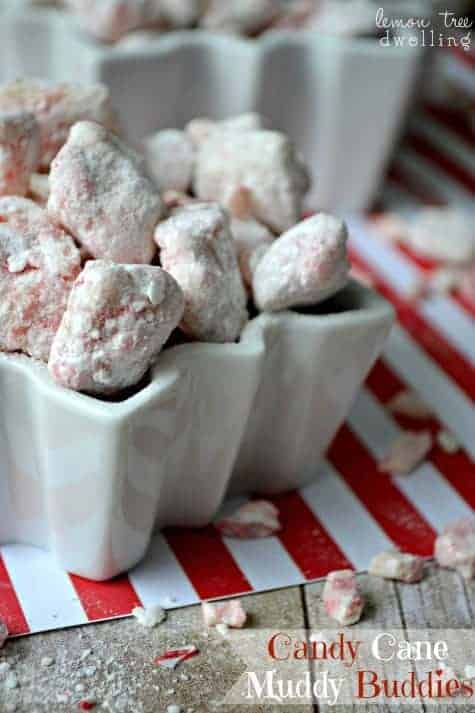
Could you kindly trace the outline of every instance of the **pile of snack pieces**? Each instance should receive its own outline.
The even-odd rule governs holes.
[[[250,298],[259,311],[268,312],[319,303],[344,287],[349,275],[346,226],[340,219],[321,213],[300,222],[303,198],[310,184],[307,171],[287,135],[265,129],[261,117],[253,113],[221,122],[204,119],[192,121],[183,131],[165,130],[145,140],[143,156],[128,146],[114,133],[115,121],[106,88],[19,80],[0,89],[0,351],[23,353],[48,363],[51,376],[64,387],[98,395],[111,395],[140,382],[177,326],[183,339],[220,343],[237,341],[249,318],[247,305]]]
[[[331,0],[223,0],[56,0],[53,4],[69,11],[76,17],[83,30],[93,38],[106,43],[117,43],[122,47],[139,48],[168,31],[197,28],[207,31],[254,37],[273,30],[315,30],[328,34],[345,36],[372,35],[375,31],[375,9],[370,0],[348,0],[344,2]],[[34,5],[51,4],[51,0],[31,0]]]

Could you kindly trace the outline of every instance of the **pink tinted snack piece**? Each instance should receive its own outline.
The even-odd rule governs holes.
[[[183,294],[174,279],[162,269],[150,266],[122,265],[100,260],[88,262],[72,289],[65,314],[53,343],[49,364],[50,373],[58,383],[68,388],[93,394],[113,394],[139,382],[158,355],[172,331],[178,325],[183,313]]]
[[[247,616],[240,599],[225,601],[221,603],[205,602],[202,603],[202,610],[204,622],[207,627],[212,627],[223,624],[232,628],[243,628],[247,620]]]
[[[256,306],[262,311],[276,311],[298,306],[314,305],[331,296],[344,287],[347,282],[350,268],[346,250],[347,232],[345,223],[332,216],[322,213],[302,221],[282,235],[273,243],[258,263],[253,276],[253,290]]]
[[[404,389],[393,396],[387,404],[387,408],[393,413],[403,415],[415,419],[427,419],[433,417],[433,412],[430,407],[426,404],[416,392],[410,389]]]
[[[257,113],[251,112],[221,120],[214,120],[204,117],[198,117],[189,122],[185,128],[185,131],[193,143],[198,146],[210,137],[212,133],[222,131],[233,131],[244,132],[264,129],[264,120],[262,116]]]
[[[394,440],[385,456],[378,464],[379,470],[394,475],[402,475],[409,474],[422,463],[432,448],[433,444],[432,434],[428,431],[417,431],[419,432],[406,431]]]
[[[47,362],[53,339],[61,321],[71,287],[80,270],[80,254],[71,237],[50,222],[44,210],[30,200],[19,197],[0,197],[0,350],[10,352],[22,352]]]
[[[465,579],[471,579],[475,578],[475,518],[465,518],[446,527],[443,534],[436,539],[434,554],[440,566],[456,569],[460,572]]]
[[[173,129],[168,129],[156,133],[145,139],[144,144],[149,172],[161,191],[171,190],[186,193],[190,187],[192,179],[195,157],[195,150],[192,142],[185,132]]]
[[[228,130],[212,132],[207,140],[200,144],[197,155],[193,187],[195,195],[204,200],[215,200],[227,208],[231,208],[236,191],[244,187],[249,191],[251,202],[252,217],[268,226],[275,234],[291,228],[300,219],[303,198],[309,186],[308,173],[296,152],[290,139],[282,133],[263,130],[242,131]]]
[[[376,555],[371,561],[369,568],[369,573],[382,578],[401,581],[407,583],[415,583],[421,581],[423,576],[424,564],[424,560],[420,557],[406,553],[394,551],[388,551]]]
[[[177,281],[185,294],[185,310],[181,326],[184,331],[197,340],[211,342],[231,342],[237,339],[247,321],[246,296],[238,266],[227,214],[219,205],[211,203],[196,203],[177,209],[170,218],[156,226],[155,239],[160,249],[161,264]]]
[[[279,511],[272,503],[262,500],[258,500],[247,503],[239,508],[231,515],[217,522],[215,526],[224,536],[248,539],[267,537],[274,535],[282,529],[279,519]]]
[[[66,0],[66,4],[76,15],[83,29],[96,38],[105,42],[116,42],[131,31],[156,25],[162,20],[161,0]]]
[[[342,570],[329,572],[323,591],[323,602],[328,615],[341,624],[345,626],[355,624],[360,620],[364,606],[364,601],[354,572],[350,570]]]
[[[92,120],[111,128],[114,126],[114,116],[111,106],[108,88],[100,84],[87,84],[62,83],[31,79],[24,79],[0,86],[0,112],[28,112],[34,115],[39,126],[40,136],[40,164],[43,169],[48,168],[56,154],[66,141],[70,129],[77,121]]]
[[[34,116],[30,113],[25,112],[13,113],[4,113],[0,112],[0,195],[10,195],[25,196],[29,188],[30,175],[36,170],[39,158],[39,128]]]
[[[250,287],[252,284],[252,278],[258,263],[268,250],[275,238],[273,234],[269,231],[267,227],[251,219],[243,220],[234,217],[231,221],[231,231],[234,238],[239,266],[244,283]]]
[[[194,24],[199,18],[203,5],[203,0],[159,0],[161,17],[168,27],[173,28],[185,28]]]
[[[48,211],[52,219],[67,228],[76,239],[93,257],[107,259],[120,263],[150,263],[155,253],[153,231],[162,213],[162,205],[159,193],[146,172],[142,160],[107,129],[93,122],[80,122],[73,127],[67,142],[52,163],[50,177],[50,195],[48,203]]]

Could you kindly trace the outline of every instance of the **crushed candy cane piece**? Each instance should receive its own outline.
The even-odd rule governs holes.
[[[208,627],[216,627],[223,624],[231,628],[243,628],[247,619],[247,615],[242,605],[241,599],[228,600],[221,603],[207,602],[202,602],[202,610],[204,622]]]
[[[264,500],[255,500],[247,503],[238,508],[233,514],[217,522],[215,526],[224,536],[247,539],[266,537],[271,536],[278,532],[282,529],[279,519],[279,510],[271,503]]]
[[[346,246],[348,234],[345,223],[330,215],[321,213],[302,221],[276,239],[258,263],[253,276],[253,290],[255,305],[262,311],[275,311],[299,306],[314,305],[330,297],[346,285],[350,268]]]
[[[421,557],[407,553],[403,553],[396,551],[387,551],[376,555],[371,561],[368,572],[372,575],[388,579],[396,580],[408,583],[416,583],[422,580],[424,568],[424,561]]]
[[[154,659],[154,663],[162,667],[173,670],[181,663],[186,661],[198,655],[199,651],[195,645],[191,645],[179,649],[169,650]]]
[[[45,211],[32,201],[22,197],[11,196],[0,198],[0,350],[11,352],[20,351],[47,362],[53,340],[63,316],[69,293],[80,270],[80,254],[71,237],[51,223]]]
[[[63,83],[36,79],[23,79],[0,86],[0,112],[28,112],[34,115],[39,126],[40,140],[40,164],[42,168],[48,168],[51,162],[66,141],[71,127],[77,122],[87,120],[95,121],[113,130],[115,123],[114,113],[111,107],[109,90],[102,84]]]
[[[400,475],[409,474],[417,468],[426,457],[432,448],[433,444],[432,434],[428,431],[421,431],[415,432],[409,431],[405,431],[392,443],[385,457],[379,462],[378,466],[380,471],[389,473],[393,475]]]
[[[66,142],[52,163],[50,175],[50,196],[48,202],[48,212],[51,218],[66,228],[93,257],[108,259],[120,263],[150,263],[156,250],[153,239],[153,231],[161,215],[162,205],[158,191],[146,173],[142,159],[107,129],[93,122],[79,122],[73,127]]]
[[[196,118],[189,122],[185,128],[185,131],[195,145],[197,146],[210,137],[211,133],[218,131],[249,131],[260,130],[264,128],[264,120],[258,113],[245,113],[247,114],[238,115],[218,122],[208,118]]]
[[[166,611],[157,605],[144,608],[136,607],[132,610],[132,614],[141,625],[146,628],[153,628],[163,622],[166,618]]]
[[[355,624],[360,620],[364,606],[364,601],[355,574],[352,570],[340,570],[329,573],[326,580],[323,591],[323,601],[327,614],[341,624],[345,626]]]
[[[148,167],[150,174],[161,191],[173,190],[179,192],[186,193],[191,184],[195,158],[195,150],[192,142],[185,132],[173,129],[169,129],[155,133],[144,140],[144,144]]]
[[[8,637],[8,629],[6,623],[0,617],[0,649],[2,648],[4,644]]]
[[[475,578],[475,518],[468,517],[453,523],[447,526],[442,535],[436,538],[434,554],[440,566],[455,569],[467,580]]]
[[[93,698],[89,698],[85,699],[82,699],[78,704],[78,708],[81,710],[87,711],[92,710],[97,706],[97,701]]]
[[[142,377],[155,360],[169,336],[182,317],[184,306],[183,293],[171,275],[158,267],[139,265],[122,265],[100,260],[88,262],[73,286],[65,313],[53,342],[49,363],[49,371],[56,381],[67,388],[98,394],[112,394],[139,382]]]
[[[458,439],[453,433],[447,430],[441,429],[436,433],[436,439],[437,443],[446,453],[453,454],[459,451],[461,447],[460,441]]]
[[[403,389],[403,390],[394,395],[386,405],[390,412],[410,417],[416,419],[427,419],[434,415],[430,407],[426,404],[416,392],[410,389]]]
[[[246,295],[239,269],[227,214],[219,205],[212,203],[197,203],[175,210],[169,219],[158,224],[155,233],[155,239],[160,249],[161,264],[177,281],[185,294],[185,310],[181,326],[187,334],[198,340],[212,342],[231,342],[236,340],[247,321]]]
[[[30,175],[36,170],[39,159],[39,150],[40,146],[39,127],[33,114],[24,112],[3,114],[0,110],[0,195],[10,195],[25,196],[29,188]]]
[[[247,188],[252,199],[252,214],[255,219],[266,225],[275,233],[280,233],[292,227],[300,219],[303,198],[309,186],[309,175],[288,136],[278,132],[265,130],[243,131],[229,130],[227,131],[215,131],[198,147],[193,184],[195,195],[204,200],[216,201],[228,209],[233,205],[237,189]]]
[[[475,231],[474,222],[470,214],[457,208],[437,207],[431,207],[419,211],[409,226],[407,240],[410,246],[419,253],[432,259],[457,264],[468,264],[475,259]]]

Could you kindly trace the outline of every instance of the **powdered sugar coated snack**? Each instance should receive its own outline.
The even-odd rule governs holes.
[[[160,249],[161,264],[177,281],[185,294],[185,310],[181,326],[186,333],[199,340],[214,342],[226,342],[236,340],[247,320],[246,297],[238,266],[227,214],[218,204],[197,203],[177,209],[168,220],[158,224],[155,233],[155,239]]]
[[[451,263],[467,264],[475,260],[475,225],[472,215],[456,208],[432,208],[420,210],[409,226],[407,240],[411,247],[421,254],[433,259]]]
[[[394,440],[385,456],[378,464],[379,470],[394,475],[402,475],[411,473],[427,456],[433,445],[433,440],[430,431],[421,431],[417,432],[407,431]]]
[[[158,24],[162,18],[161,4],[162,0],[66,0],[66,4],[76,15],[82,27],[93,36],[105,42],[115,42],[131,31],[152,26]]]
[[[364,606],[364,600],[361,594],[357,580],[354,572],[350,570],[340,570],[331,572],[328,574],[323,591],[323,600],[325,608],[329,616],[344,626],[355,624],[360,620]]]
[[[149,172],[162,192],[170,190],[186,193],[190,187],[192,179],[195,157],[195,150],[192,142],[185,132],[173,129],[160,131],[144,140],[144,144]]]
[[[0,112],[28,112],[34,114],[39,126],[40,136],[40,164],[42,168],[48,168],[51,162],[68,137],[69,130],[76,122],[84,120],[96,121],[110,128],[114,127],[114,118],[108,89],[100,84],[85,85],[69,83],[61,83],[32,79],[25,79],[0,86]]]
[[[223,624],[231,628],[243,628],[247,620],[247,616],[240,599],[228,600],[221,603],[203,602],[202,607],[203,618],[206,626],[211,627]]]
[[[347,231],[345,223],[332,216],[322,213],[302,221],[282,235],[271,246],[258,263],[253,276],[253,290],[255,303],[261,311],[275,311],[297,306],[315,304],[333,295],[347,283],[350,267],[346,253]]]
[[[45,211],[28,199],[13,196],[0,199],[0,350],[10,352],[23,352],[39,359],[47,361],[53,339],[61,321],[71,287],[80,270],[80,255],[71,237],[50,222]]]
[[[199,25],[205,28],[211,30],[239,34],[253,34],[260,31],[271,24],[278,14],[279,4],[274,0],[238,0],[209,0],[204,14]]]
[[[393,396],[387,404],[387,408],[393,413],[402,415],[417,419],[427,419],[434,415],[430,407],[426,404],[416,392],[410,389],[403,389]]]
[[[231,231],[234,238],[239,266],[244,283],[250,287],[252,284],[252,278],[258,263],[268,250],[275,238],[266,226],[251,219],[244,220],[234,217],[231,221]]]
[[[188,27],[194,24],[200,16],[204,4],[202,0],[159,0],[161,17],[168,27],[173,28],[177,28]]]
[[[187,124],[185,131],[195,145],[197,146],[207,140],[213,132],[220,131],[241,131],[245,132],[249,131],[260,130],[264,128],[264,120],[258,113],[250,112],[245,114],[239,115],[218,121],[203,117],[194,119]]]
[[[157,267],[136,265],[119,265],[106,261],[89,261],[76,281],[69,297],[67,308],[53,343],[49,364],[50,373],[58,383],[69,388],[95,394],[110,394],[137,383],[154,361],[168,338],[181,319],[184,305],[183,294],[173,278],[163,270]]]
[[[27,194],[29,187],[30,176],[37,166],[39,158],[39,128],[34,115],[25,112],[9,114],[0,113],[0,196],[7,195],[23,196]]]
[[[423,575],[424,565],[424,561],[421,557],[407,553],[403,553],[396,551],[388,551],[376,555],[371,561],[369,568],[369,573],[382,578],[401,581],[407,583],[415,583],[421,581]]]
[[[251,196],[252,214],[255,219],[265,224],[275,233],[280,233],[294,225],[301,215],[303,198],[309,186],[308,174],[303,164],[297,155],[289,138],[282,133],[264,130],[243,131],[214,131],[199,147],[197,154],[195,173],[193,185],[195,193],[200,199],[217,201],[227,208],[231,206],[236,190],[245,187]]]
[[[249,539],[273,536],[282,529],[279,519],[279,512],[275,505],[267,501],[261,500],[256,500],[245,504],[239,508],[229,516],[224,518],[216,523],[215,527],[225,536],[245,539]]]
[[[47,208],[51,218],[68,229],[81,245],[85,247],[93,257],[108,259],[122,263],[150,263],[155,252],[153,230],[160,217],[162,210],[160,195],[145,170],[142,159],[105,128],[93,122],[80,122],[72,128],[68,140],[52,163],[50,177],[50,195]]]
[[[440,566],[457,569],[465,579],[475,579],[475,518],[465,518],[446,527],[443,534],[436,538],[434,555]]]
[[[133,616],[142,627],[149,628],[154,628],[166,619],[166,612],[159,605],[155,605],[144,608],[142,607],[135,607],[132,611]]]

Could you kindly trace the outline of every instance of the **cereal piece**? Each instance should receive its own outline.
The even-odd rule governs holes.
[[[433,416],[433,412],[430,408],[421,398],[416,392],[410,389],[404,389],[393,396],[387,404],[387,407],[390,412],[410,417],[414,419],[426,419]]]
[[[87,120],[95,121],[110,128],[114,128],[114,117],[110,102],[109,90],[102,84],[85,85],[69,83],[60,83],[30,79],[18,81],[0,86],[0,112],[14,112],[25,111],[34,114],[39,126],[40,138],[40,166],[47,169],[56,154],[66,141],[71,127],[78,121]]]
[[[407,239],[410,246],[419,253],[432,259],[452,263],[467,264],[475,259],[475,235],[474,222],[472,216],[459,209],[449,208],[433,208],[421,209],[409,227]]]
[[[451,432],[447,430],[441,429],[436,433],[436,439],[437,443],[446,453],[453,454],[459,451],[461,446],[459,441],[455,435]]]
[[[25,196],[28,191],[30,175],[37,167],[39,158],[39,127],[33,114],[24,112],[0,114],[0,195],[10,195]]]
[[[0,649],[2,648],[6,641],[8,637],[8,629],[6,623],[0,617]]]
[[[66,143],[52,163],[50,177],[50,197],[48,203],[48,211],[52,219],[65,226],[93,257],[107,259],[121,263],[150,263],[154,255],[153,231],[161,215],[162,205],[159,194],[145,170],[141,159],[114,135],[103,127],[91,122],[81,122],[74,126]]]
[[[446,527],[443,534],[436,538],[434,555],[440,566],[457,569],[465,579],[475,579],[475,518],[464,518]]]
[[[211,627],[225,624],[229,628],[243,628],[247,619],[247,615],[242,605],[241,599],[229,600],[220,603],[202,602],[202,610],[204,622],[207,627]]]
[[[156,25],[162,20],[162,13],[161,8],[162,0],[66,0],[67,5],[75,14],[84,30],[99,40],[106,42],[116,42],[131,31]]]
[[[279,519],[279,511],[272,503],[262,500],[255,500],[247,503],[238,508],[233,514],[215,523],[215,527],[225,536],[246,539],[252,539],[272,536],[282,529]]]
[[[410,554],[393,551],[388,551],[376,555],[371,561],[369,568],[369,574],[387,579],[397,580],[407,583],[416,583],[422,580],[424,567],[424,561],[421,557]]]
[[[238,263],[244,283],[250,287],[252,284],[252,278],[258,263],[268,250],[275,238],[273,234],[262,224],[251,219],[243,220],[234,217],[231,221],[231,231],[233,235],[236,247]]]
[[[166,618],[166,612],[160,606],[157,605],[144,608],[136,607],[132,610],[132,614],[138,622],[141,625],[146,628],[153,628],[163,622]]]
[[[20,351],[47,362],[53,339],[61,321],[71,287],[80,270],[80,255],[72,239],[49,221],[46,212],[33,202],[21,197],[0,197],[0,350],[11,352]]]
[[[389,473],[392,475],[400,475],[409,474],[420,465],[432,448],[433,444],[433,440],[430,431],[420,431],[416,432],[406,431],[394,440],[385,456],[378,465],[380,471]]]
[[[130,265],[119,265],[106,261],[98,260],[88,262],[72,289],[65,314],[53,343],[49,364],[50,373],[58,383],[68,388],[98,394],[111,394],[138,383],[153,362],[183,314],[183,294],[173,278],[158,267]]]
[[[209,138],[212,133],[218,131],[233,131],[244,132],[264,129],[264,121],[260,114],[251,112],[244,114],[235,116],[224,120],[214,121],[208,118],[197,118],[189,122],[185,128],[185,131],[195,145],[199,145]]]
[[[199,340],[213,342],[225,342],[237,340],[248,318],[246,307],[246,296],[239,270],[228,218],[224,210],[216,204],[198,203],[176,210],[170,218],[156,226],[155,239],[160,249],[161,266],[173,275],[185,294],[185,311],[181,326],[186,333]]]
[[[266,225],[277,234],[292,227],[298,220],[301,214],[303,197],[309,186],[308,175],[291,142],[284,134],[264,130],[252,131],[228,131],[213,131],[208,139],[201,144],[197,153],[194,181],[194,192],[197,197],[206,200],[215,200],[227,208],[231,206],[236,190],[246,187],[251,194],[253,218]]]
[[[329,616],[344,626],[355,624],[360,620],[364,606],[364,601],[354,572],[350,570],[341,570],[329,572],[323,591],[323,600],[325,608]]]
[[[145,139],[144,143],[149,171],[161,191],[173,190],[179,192],[186,193],[191,184],[195,158],[195,150],[193,144],[184,131],[169,129],[157,133]]]
[[[346,252],[347,232],[345,223],[334,217],[321,213],[299,223],[276,240],[258,263],[253,276],[253,289],[256,306],[262,311],[276,311],[304,305],[314,305],[331,296],[344,287],[347,282],[350,268]]]
[[[238,0],[209,0],[205,12],[200,21],[200,25],[209,30],[248,35],[253,34],[263,29],[271,23],[277,15],[279,6],[275,0]]]
[[[161,17],[167,24],[170,28],[184,28],[189,27],[195,23],[199,18],[202,7],[202,0],[159,0]]]

